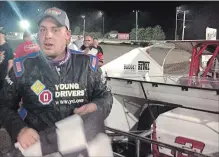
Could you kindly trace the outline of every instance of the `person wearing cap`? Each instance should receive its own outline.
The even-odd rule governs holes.
[[[53,127],[56,122],[74,114],[85,116],[97,115],[104,121],[110,113],[112,107],[113,99],[111,91],[107,88],[105,80],[98,66],[98,58],[92,55],[87,55],[77,51],[70,50],[67,48],[71,35],[69,20],[66,12],[58,8],[49,8],[42,14],[38,20],[38,24],[39,28],[38,35],[40,50],[37,50],[36,47],[31,44],[24,45],[20,47],[20,51],[28,51],[28,55],[14,59],[14,67],[9,73],[9,78],[12,83],[5,82],[2,90],[0,94],[0,119],[14,142],[18,142],[25,149],[39,141],[39,132],[43,131],[49,127]],[[23,98],[23,108],[27,111],[21,119],[17,111],[17,105],[21,98]],[[102,123],[90,122],[93,127],[87,132],[93,132]]]
[[[3,83],[8,71],[10,70],[13,65],[13,52],[8,43],[6,42],[5,37],[5,33],[3,29],[1,29],[0,32],[0,90],[2,87]]]

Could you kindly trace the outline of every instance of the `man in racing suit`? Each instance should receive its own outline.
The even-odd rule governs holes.
[[[99,115],[100,113],[104,116],[103,120],[110,114],[113,101],[111,92],[108,89],[98,66],[98,60],[96,56],[88,55],[70,50],[69,51],[66,47],[71,35],[69,21],[66,12],[57,8],[49,8],[44,13],[39,20],[38,24],[39,26],[39,44],[42,51],[35,51],[35,45],[25,45],[21,51],[30,51],[34,49],[35,52],[31,53],[26,53],[27,55],[14,59],[14,67],[9,73],[8,79],[4,82],[3,89],[0,94],[0,119],[14,142],[19,142],[21,146],[25,149],[34,144],[39,140],[39,132],[43,131],[49,127],[53,127],[56,122],[74,114],[84,115],[95,114]],[[17,112],[18,106],[17,105],[21,98],[23,99],[23,106],[27,112],[23,121]]]

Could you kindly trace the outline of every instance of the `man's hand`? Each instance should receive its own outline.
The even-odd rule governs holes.
[[[97,108],[96,104],[92,103],[91,103],[84,105],[79,108],[75,108],[74,111],[75,114],[83,115],[94,112],[98,109]]]
[[[17,140],[23,148],[24,149],[25,149],[34,144],[39,140],[39,136],[37,132],[34,129],[30,128],[23,128],[19,133],[17,139]]]

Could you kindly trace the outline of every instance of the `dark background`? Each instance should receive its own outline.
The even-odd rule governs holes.
[[[168,40],[174,39],[176,14],[176,6],[183,6],[190,11],[186,16],[185,40],[194,39],[194,40],[201,39],[205,39],[205,31],[206,27],[219,28],[219,2],[212,2],[208,1],[198,2],[191,2],[186,1],[182,2],[161,2],[155,1],[151,2],[145,1],[138,1],[128,2],[122,1],[120,2],[114,1],[61,1],[57,2],[53,1],[48,2],[46,1],[20,1],[14,2],[12,6],[8,2],[0,1],[0,27],[3,26],[8,31],[20,31],[19,24],[20,19],[26,19],[30,21],[31,25],[31,31],[36,33],[37,29],[35,21],[37,15],[49,7],[59,7],[67,12],[70,20],[72,31],[77,26],[83,28],[83,22],[81,15],[86,15],[86,30],[90,32],[93,31],[98,31],[102,30],[102,18],[98,16],[100,11],[104,12],[105,22],[105,32],[113,30],[117,30],[120,32],[130,32],[135,26],[135,14],[132,10],[140,10],[139,17],[139,28],[142,27],[160,25],[163,29]],[[178,16],[178,33],[180,37],[182,33],[183,14],[182,14]]]

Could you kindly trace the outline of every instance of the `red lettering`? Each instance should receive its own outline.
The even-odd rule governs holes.
[[[205,145],[203,142],[194,140],[192,139],[187,138],[179,136],[180,137],[176,137],[175,142],[176,143],[181,145],[182,147],[182,148],[194,151],[195,152],[202,153],[203,149],[204,149]],[[177,157],[192,157],[191,155],[180,153],[182,152],[178,152],[177,155]],[[173,151],[172,150],[172,155],[174,155]]]

